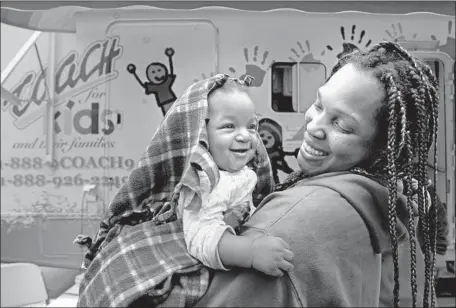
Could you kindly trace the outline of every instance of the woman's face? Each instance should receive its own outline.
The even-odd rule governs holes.
[[[385,95],[384,91],[379,81],[372,75],[357,68],[352,64],[347,64],[334,74],[328,82],[318,90],[316,101],[307,111],[305,115],[305,122],[306,130],[304,134],[304,140],[297,157],[300,168],[307,174],[312,175],[326,172],[341,171],[347,170],[357,165],[369,155],[369,148],[376,135],[376,122],[374,117]]]

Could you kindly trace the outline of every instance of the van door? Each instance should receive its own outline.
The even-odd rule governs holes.
[[[119,20],[109,25],[106,30],[106,35],[113,38],[117,37],[122,48],[122,55],[115,64],[119,75],[117,79],[110,83],[107,90],[108,109],[116,111],[119,117],[118,122],[119,126],[115,133],[109,135],[108,140],[107,156],[122,161],[132,161],[136,164],[165,115],[176,99],[196,80],[203,79],[202,73],[217,73],[218,54],[217,50],[218,38],[218,31],[211,22],[204,20]],[[126,179],[133,165],[121,166],[115,165],[108,169],[109,176],[114,183],[108,193],[108,201],[113,198],[119,187]]]

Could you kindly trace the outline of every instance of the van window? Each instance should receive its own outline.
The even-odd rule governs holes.
[[[283,63],[276,63],[272,66],[271,105],[272,109],[277,112],[281,112],[304,113],[310,106],[314,102],[317,89],[324,84],[326,77],[326,67],[321,63],[299,62],[294,62]]]

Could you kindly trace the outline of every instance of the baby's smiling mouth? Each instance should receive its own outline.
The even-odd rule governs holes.
[[[165,78],[165,76],[160,76],[162,77],[155,77],[155,80],[159,81],[163,81]]]
[[[230,151],[231,151],[238,155],[245,155],[248,151],[250,149],[230,149]]]

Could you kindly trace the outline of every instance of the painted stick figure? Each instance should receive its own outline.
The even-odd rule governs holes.
[[[158,105],[162,110],[164,116],[177,98],[172,89],[176,76],[173,71],[173,65],[172,58],[175,52],[173,48],[165,48],[165,54],[169,59],[170,73],[164,64],[159,62],[154,62],[149,64],[146,69],[146,76],[148,80],[143,83],[136,73],[136,66],[130,63],[127,67],[127,71],[133,75],[141,86],[145,89],[145,94],[147,95],[154,94]]]

